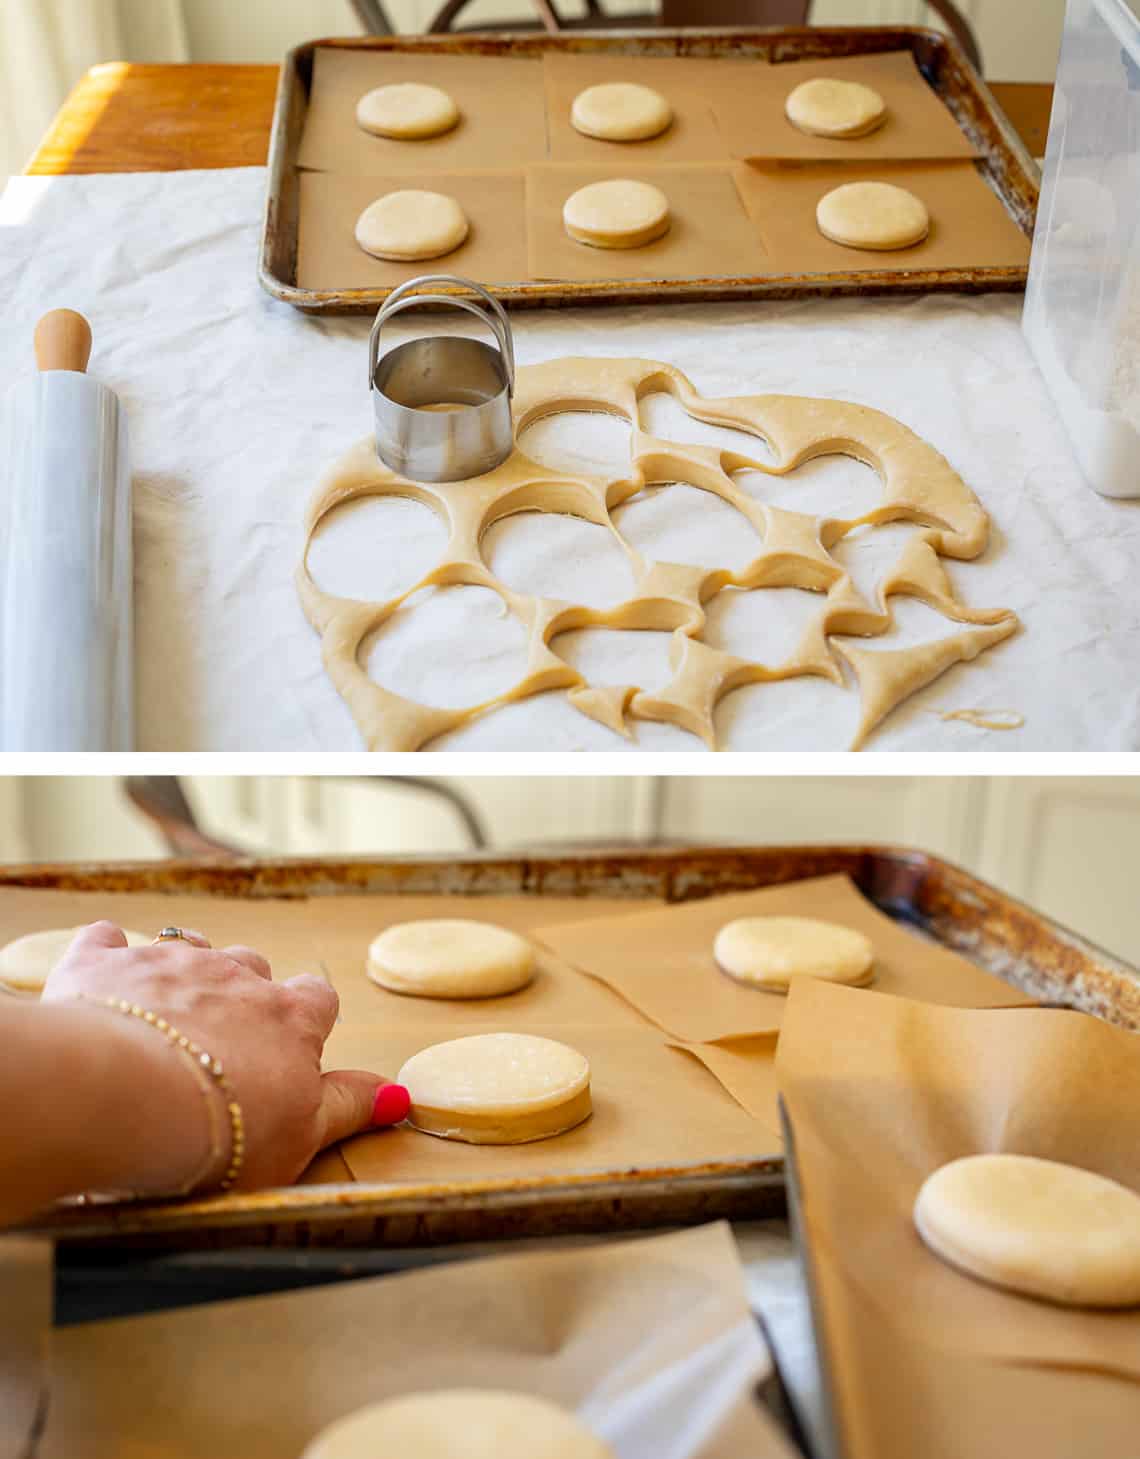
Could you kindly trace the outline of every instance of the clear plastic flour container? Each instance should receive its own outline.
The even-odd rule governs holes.
[[[1068,0],[1022,325],[1087,480],[1100,494],[1116,497],[1140,497],[1140,0]]]

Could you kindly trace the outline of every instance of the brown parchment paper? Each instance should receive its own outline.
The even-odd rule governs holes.
[[[743,158],[830,159],[856,163],[874,159],[965,158],[977,152],[948,109],[923,78],[909,50],[864,56],[787,62],[771,65],[717,65],[716,77],[706,93],[729,154]],[[878,91],[888,106],[884,123],[867,137],[844,140],[811,136],[798,130],[787,118],[784,109],[787,96],[797,85],[818,78],[859,82]]]
[[[415,173],[426,187],[428,177],[440,172],[478,168],[517,168],[547,156],[543,68],[539,61],[519,58],[398,55],[320,47],[315,53],[311,91],[297,161],[301,168],[353,175]],[[377,86],[418,81],[440,87],[453,97],[462,115],[457,127],[439,137],[410,141],[375,137],[358,127],[354,112],[359,98]]]
[[[818,1264],[833,1263],[903,1340],[928,1347],[932,1363],[946,1350],[965,1358],[1116,1374],[1140,1383],[1140,1308],[1104,1311],[1069,1309],[1003,1291],[968,1277],[929,1252],[913,1228],[913,1202],[925,1177],[948,1161],[976,1152],[1013,1152],[1067,1162],[1098,1172],[1140,1192],[1140,1040],[1081,1012],[1051,1009],[965,1010],[939,1007],[812,982],[793,989],[780,1040],[776,1067],[794,1131],[811,1248]]]
[[[398,174],[355,176],[324,172],[305,172],[299,178],[297,286],[310,289],[370,288],[393,287],[409,279],[440,270],[494,284],[518,282],[528,277],[525,188],[523,172],[471,171],[412,178]],[[412,185],[454,197],[468,218],[469,234],[457,248],[435,259],[400,262],[374,258],[358,246],[353,232],[358,218],[368,205],[386,194]]]
[[[781,1147],[783,1142],[779,1111],[779,1087],[775,1060],[778,1035],[773,1034],[703,1043],[675,1042],[670,1046],[687,1050],[710,1070],[740,1105],[770,1133]]]
[[[323,1427],[363,1405],[414,1390],[464,1386],[506,1388],[541,1395],[571,1408],[627,1459],[722,1459],[792,1459],[794,1452],[752,1397],[753,1386],[770,1372],[769,1358],[752,1320],[734,1242],[726,1225],[720,1224],[685,1232],[583,1249],[490,1258],[308,1291],[219,1303],[168,1313],[69,1327],[54,1334],[52,1401],[40,1459],[107,1459],[159,1454],[168,1459],[294,1459]]]
[[[890,270],[1022,266],[1028,262],[1030,243],[971,162],[879,163],[860,167],[835,163],[774,163],[738,163],[734,176],[743,202],[767,251],[766,273],[822,273],[847,270]],[[925,203],[932,222],[927,238],[908,248],[881,251],[850,248],[833,242],[820,233],[814,216],[818,200],[833,188],[855,181],[883,181],[905,188]]]
[[[729,166],[699,166],[606,168],[566,164],[550,164],[526,169],[528,261],[532,279],[598,280],[620,279],[709,278],[755,274],[771,271],[764,258],[764,244],[747,214]],[[625,177],[654,184],[668,196],[671,215],[670,230],[662,237],[637,249],[600,249],[574,241],[566,234],[561,213],[566,199],[581,187],[609,177]]]
[[[0,1456],[4,1459],[22,1459],[33,1453],[33,1438],[48,1397],[48,1343],[53,1301],[53,1250],[51,1242],[40,1238],[0,1235]]]
[[[757,69],[768,69],[766,62],[719,62],[660,57],[547,53],[543,59],[550,159],[559,162],[573,162],[605,167],[641,167],[666,163],[728,160],[732,154],[715,121],[711,103],[715,87],[736,71],[742,84]],[[585,136],[574,129],[569,118],[574,97],[590,86],[617,82],[637,83],[658,91],[669,101],[674,113],[670,127],[657,137],[634,142],[616,142]]]
[[[593,1115],[577,1128],[551,1139],[514,1146],[475,1145],[435,1138],[405,1126],[359,1135],[340,1146],[354,1179],[372,1182],[427,1182],[682,1167],[726,1160],[760,1159],[779,1149],[771,1134],[742,1108],[703,1064],[650,1029],[533,1025],[524,1031],[567,1042],[590,1060]],[[325,1067],[342,1066],[381,1069],[395,1075],[404,1061],[424,1046],[471,1032],[471,1026],[458,1018],[452,1028],[362,1027],[344,1024],[335,1029],[326,1046]],[[503,1021],[499,1031],[515,1031],[513,1023]]]
[[[830,876],[638,913],[609,921],[599,919],[585,925],[554,924],[536,929],[537,938],[566,961],[606,983],[648,1018],[678,1039],[703,1042],[775,1033],[783,1022],[788,999],[782,995],[746,987],[721,972],[713,959],[714,938],[724,924],[742,916],[787,915],[814,917],[857,929],[870,938],[875,952],[875,989],[911,998],[968,1007],[1015,1005],[1031,1002],[1025,995],[952,952],[896,924],[863,898],[846,876]]]
[[[1140,1390],[1134,1382],[1098,1373],[1014,1366],[943,1350],[936,1353],[900,1334],[832,1262],[816,1262],[816,1283],[820,1321],[829,1350],[845,1459],[1022,1459],[1080,1459],[1133,1454],[1140,1421]]]

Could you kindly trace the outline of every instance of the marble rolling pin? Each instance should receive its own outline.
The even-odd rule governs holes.
[[[13,387],[4,410],[9,460],[0,505],[0,748],[6,751],[121,751],[133,748],[131,503],[125,414],[113,391],[86,375],[92,333],[84,317],[69,310],[54,310],[41,318],[34,335],[38,371]]]

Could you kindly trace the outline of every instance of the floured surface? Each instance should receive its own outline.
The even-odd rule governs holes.
[[[352,750],[362,747],[345,704],[325,674],[291,578],[303,538],[300,521],[317,479],[372,423],[364,385],[368,320],[326,317],[312,320],[262,295],[254,261],[264,200],[264,170],[14,179],[0,207],[0,287],[9,305],[0,339],[0,393],[30,368],[36,318],[54,302],[85,310],[96,332],[91,372],[119,392],[129,416],[135,504],[136,696],[139,750]],[[577,353],[669,360],[707,399],[751,391],[847,399],[893,415],[949,459],[992,517],[991,547],[948,574],[971,606],[1007,605],[1029,626],[970,664],[953,668],[898,709],[872,736],[868,748],[937,750],[1131,749],[1140,746],[1140,507],[1093,494],[1084,484],[1019,329],[1020,300],[1014,297],[861,298],[524,312],[514,317],[521,364]],[[715,715],[719,743],[728,750],[835,749],[856,733],[857,697],[825,678],[749,684],[724,698]],[[565,689],[520,702],[465,725],[435,743],[441,749],[700,750],[700,741],[673,725],[626,719],[630,740],[574,709]],[[628,569],[609,532],[572,518],[524,514],[499,523],[488,536],[500,559],[565,597],[569,579],[628,597]],[[685,543],[691,556],[715,564],[740,549],[739,513],[696,515],[673,489],[655,492],[657,513],[637,548],[653,554],[653,535]],[[785,508],[827,511],[826,502],[878,500],[877,485],[866,468],[843,457],[808,463],[788,478],[763,478]],[[402,692],[418,693],[442,662],[462,703],[478,703],[481,665],[438,652],[432,621],[415,604],[404,615]],[[330,522],[321,584],[336,593],[355,569],[374,582],[379,571],[372,543]],[[870,592],[897,557],[895,541],[880,560],[876,543],[909,530],[900,526],[859,530],[830,550]],[[609,454],[612,421],[572,415],[542,427],[561,443],[560,470]],[[593,682],[621,685],[644,675],[657,635],[633,638],[642,673],[631,675],[629,639],[595,633]],[[707,608],[720,648],[745,657],[757,628],[747,618],[756,593],[719,594]],[[921,605],[895,598],[896,628],[865,650],[946,637],[947,624]],[[385,530],[395,566],[437,521],[426,508],[409,502],[390,504],[407,515]],[[711,437],[651,398],[641,402],[649,430],[678,442]],[[990,732],[930,711],[1012,709],[1026,718],[1015,733]],[[775,591],[793,641],[817,599],[796,589]],[[419,319],[393,320],[393,343],[423,330]],[[509,682],[519,676],[519,656],[509,640],[502,652]],[[614,474],[628,474],[628,433]]]
[[[359,443],[326,475],[308,512],[306,545],[297,584],[308,619],[321,634],[323,661],[371,750],[415,750],[487,711],[552,688],[566,688],[576,709],[623,735],[625,715],[674,724],[716,747],[715,709],[723,696],[744,684],[811,675],[844,683],[830,640],[836,635],[882,636],[892,627],[891,595],[916,598],[960,628],[941,642],[871,653],[841,648],[861,688],[862,712],[854,742],[857,747],[896,706],[951,667],[1017,632],[1017,617],[1004,608],[973,610],[957,597],[940,558],[975,559],[987,545],[989,522],[977,498],[938,452],[888,415],[846,402],[774,394],[707,400],[671,365],[649,360],[574,358],[548,361],[520,371],[513,403],[516,435],[555,414],[582,411],[618,416],[631,430],[629,474],[557,472],[528,456],[521,443],[501,465],[477,478],[429,485],[401,477],[379,461],[371,436]],[[368,662],[369,648],[407,601],[428,587],[461,585],[494,592],[525,633],[526,669],[517,681],[469,708],[424,704],[373,680]],[[316,584],[307,553],[327,516],[377,495],[417,500],[446,522],[448,549],[430,572],[388,601],[337,598]],[[493,523],[520,512],[556,512],[607,528],[630,559],[635,595],[605,612],[578,602],[515,593],[493,575],[482,554],[482,538]],[[632,548],[614,522],[614,511],[647,488],[688,482],[735,510],[755,534],[756,555],[736,570],[650,558]],[[745,658],[702,642],[706,603],[728,587],[742,590],[796,588],[819,595],[820,607],[790,656],[757,658],[763,636]],[[836,506],[819,516],[775,506],[742,489],[737,476],[780,477],[823,455],[851,457],[874,468],[882,494],[869,509],[847,517]],[[551,645],[560,635],[590,627],[670,634],[670,679],[654,691],[639,681],[604,689],[575,670]],[[869,600],[827,550],[853,531],[901,521],[916,528]],[[640,401],[664,393],[691,421],[731,428],[747,449],[685,445],[647,433],[640,425]],[[459,651],[480,659],[484,650],[477,626],[466,624]]]

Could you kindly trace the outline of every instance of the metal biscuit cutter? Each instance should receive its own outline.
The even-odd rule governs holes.
[[[394,289],[377,312],[369,337],[369,387],[373,402],[377,454],[389,468],[412,481],[449,482],[480,476],[503,462],[514,447],[511,403],[516,379],[512,332],[504,308],[478,283],[456,276],[441,274],[417,277]],[[399,312],[424,303],[447,305],[469,312],[489,328],[499,348],[465,336],[424,336],[404,343],[379,356],[383,323]],[[479,298],[415,292],[424,286],[446,285],[471,291]]]

